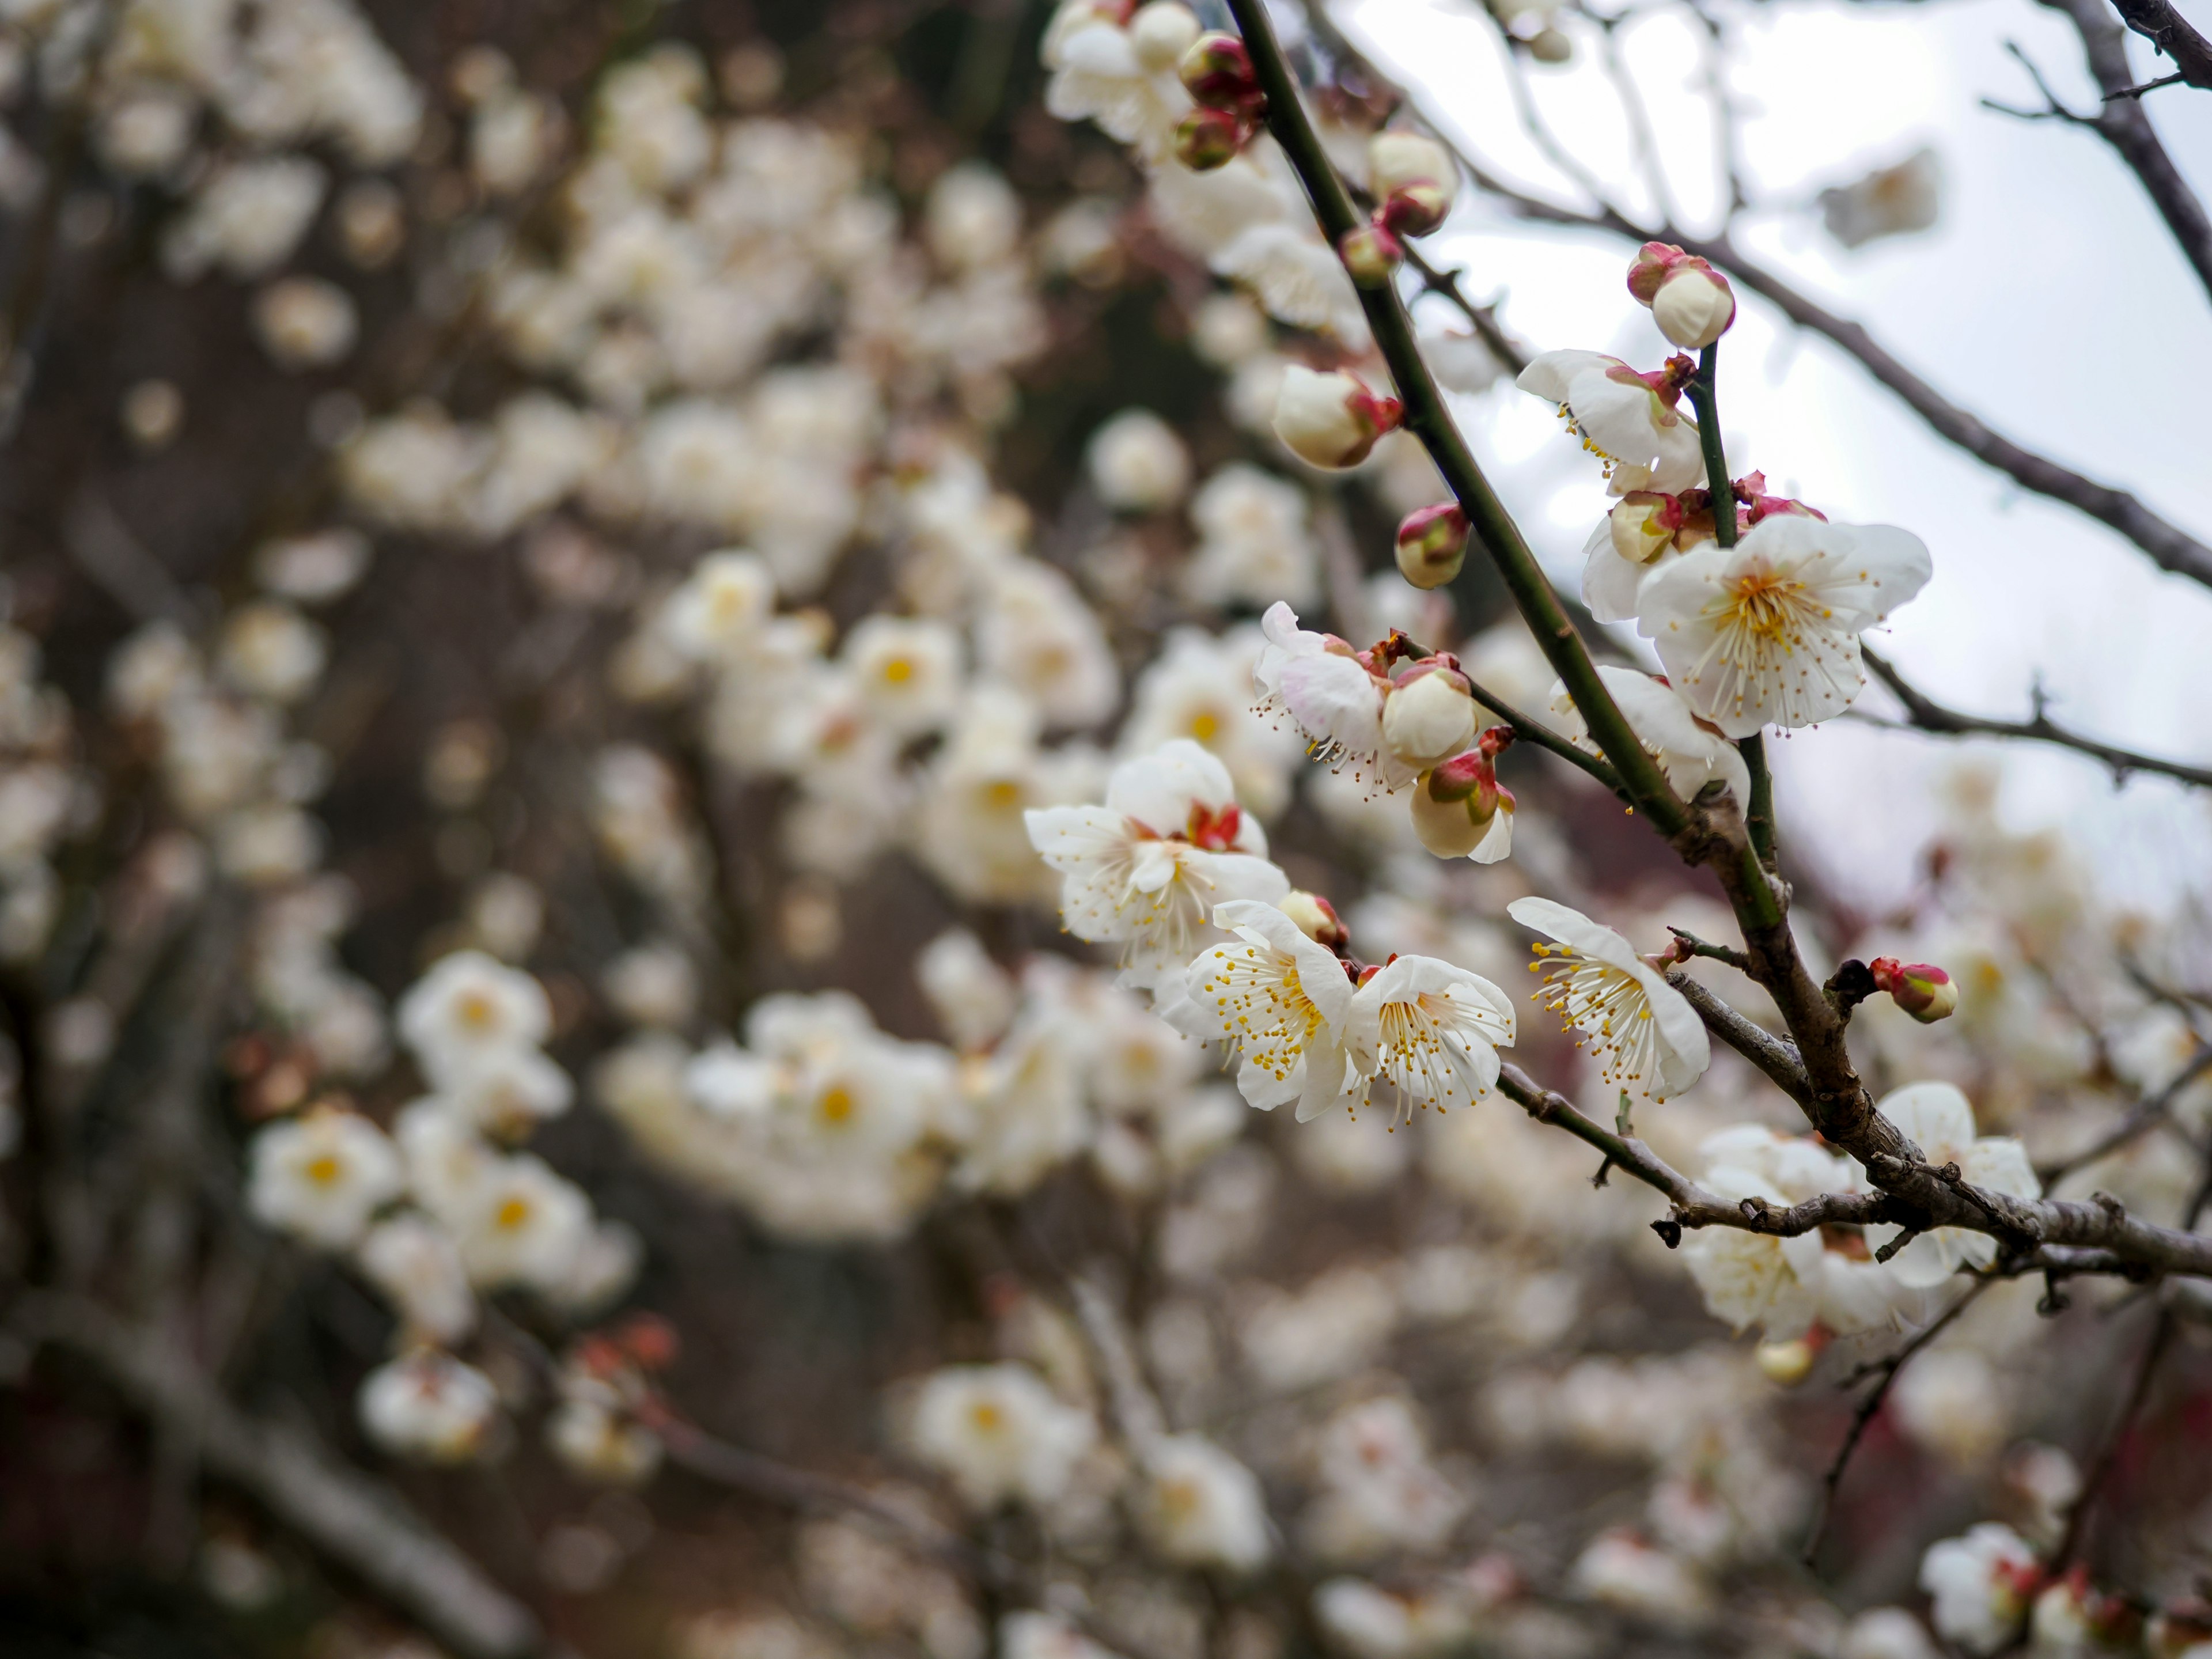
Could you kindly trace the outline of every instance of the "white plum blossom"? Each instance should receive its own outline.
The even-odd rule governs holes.
[[[1165,1559],[1180,1565],[1218,1567],[1235,1572],[1249,1572],[1265,1565],[1273,1553],[1264,1498],[1257,1479],[1249,1468],[1212,1442],[1195,1434],[1179,1434],[1158,1439],[1144,1454],[1145,1482],[1139,1504],[1139,1520],[1148,1540]]]
[[[1387,1081],[1399,1091],[1401,1115],[1433,1105],[1439,1112],[1480,1099],[1496,1085],[1501,1065],[1498,1048],[1513,1043],[1516,1024],[1512,1003],[1501,988],[1477,974],[1437,958],[1401,954],[1372,973],[1356,990],[1346,1018],[1346,1040],[1353,1068],[1369,1082]]]
[[[1195,16],[1176,0],[1154,0],[1129,15],[1123,7],[1091,0],[1068,0],[1055,15],[1043,40],[1042,57],[1051,75],[1043,99],[1048,111],[1061,121],[1091,120],[1112,137],[1132,147],[1148,162],[1166,162],[1176,126],[1194,105],[1176,72],[1182,56],[1200,33]]]
[[[1195,742],[1181,738],[1115,769],[1103,806],[1049,807],[1024,813],[1031,842],[1048,865],[1062,874],[1061,911],[1066,926],[1079,939],[1121,944],[1126,983],[1156,991],[1176,980],[1207,931],[1211,912],[1224,901],[1279,899],[1290,890],[1286,877],[1266,858],[1266,836],[1255,819],[1240,811],[1227,769]]]
[[[1963,1536],[1940,1540],[1928,1549],[1920,1566],[1919,1584],[1932,1600],[1931,1622],[1939,1636],[1975,1655],[1992,1654],[2013,1640],[2026,1620],[2043,1574],[2033,1550],[2009,1528],[1994,1522],[1972,1526]]]
[[[399,1195],[404,1183],[400,1156],[377,1125],[358,1113],[319,1108],[297,1119],[272,1124],[258,1132],[252,1144],[246,1202],[256,1219],[325,1249],[343,1249],[359,1240],[375,1210]]]
[[[399,1456],[427,1463],[448,1464],[469,1462],[482,1449],[498,1417],[499,1397],[493,1382],[481,1371],[434,1348],[413,1350],[376,1369],[363,1381],[358,1401],[358,1413],[364,1430],[374,1443]]]
[[[441,1343],[455,1343],[470,1333],[477,1320],[476,1302],[457,1248],[446,1231],[418,1212],[404,1212],[374,1226],[358,1246],[355,1258],[362,1271],[399,1313],[404,1326],[425,1339]]]
[[[1267,642],[1253,671],[1263,711],[1286,714],[1306,740],[1310,756],[1333,767],[1348,767],[1355,779],[1372,781],[1388,791],[1404,787],[1417,774],[1385,744],[1382,718],[1390,682],[1369,667],[1346,641],[1300,628],[1296,612],[1280,600],[1269,607],[1261,623]]]
[[[552,1012],[544,991],[536,980],[481,951],[462,951],[441,959],[401,1000],[397,1012],[398,1030],[433,1083],[459,1082],[475,1066],[520,1048],[535,1048],[550,1034]]]
[[[1891,526],[1833,524],[1799,514],[1778,513],[1762,518],[1732,549],[1709,543],[1662,567],[1638,590],[1638,632],[1652,640],[1672,684],[1696,711],[1730,738],[1747,737],[1768,724],[1802,728],[1849,708],[1865,684],[1858,635],[1919,592],[1933,572],[1927,547],[1917,537]]]
[[[1693,799],[1707,785],[1717,780],[1733,793],[1741,808],[1747,809],[1752,796],[1747,767],[1735,744],[1692,708],[1686,699],[1664,680],[1633,670],[1607,665],[1597,668],[1601,682],[1644,748],[1659,764],[1671,787],[1685,800]],[[1593,753],[1597,751],[1580,713],[1563,684],[1555,681],[1547,707],[1561,718],[1570,739]]]
[[[1188,450],[1172,427],[1150,410],[1131,408],[1112,417],[1095,430],[1085,450],[1085,465],[1093,487],[1109,507],[1132,513],[1159,513],[1178,503],[1189,488],[1192,465]]]
[[[1010,1501],[1048,1504],[1064,1491],[1078,1462],[1094,1443],[1097,1428],[1090,1413],[1058,1400],[1037,1374],[1024,1365],[1008,1364],[948,1367],[925,1379],[914,1402],[908,1440],[916,1455],[946,1475],[972,1508],[986,1512]]]
[[[1555,350],[1537,356],[1516,379],[1519,387],[1553,403],[1587,448],[1602,459],[1616,490],[1644,489],[1674,494],[1704,481],[1704,462],[1697,426],[1678,406],[1681,378],[1665,370],[1643,375],[1620,359],[1584,350]]]
[[[1978,1137],[1972,1105],[1960,1090],[1946,1082],[1923,1082],[1895,1090],[1876,1103],[1876,1110],[1919,1148],[1926,1162],[1936,1168],[1955,1163],[1968,1184],[2030,1200],[2040,1197],[2042,1189],[2022,1143],[2015,1137]],[[1966,1228],[1943,1227],[1917,1235],[1898,1252],[1891,1264],[1901,1282],[1919,1287],[1937,1285],[1963,1267],[1986,1267],[1996,1258],[1997,1241],[1990,1236]],[[1896,1236],[1899,1228],[1886,1225],[1868,1230],[1877,1248]]]
[[[1308,1121],[1337,1102],[1351,1080],[1348,1024],[1354,993],[1342,963],[1272,903],[1243,901],[1217,905],[1212,920],[1237,936],[1233,942],[1212,947],[1189,963],[1183,1000],[1162,1006],[1162,1016],[1188,1036],[1231,1044],[1243,1054],[1237,1085],[1249,1105],[1265,1110],[1296,1100],[1299,1121]]]
[[[1619,933],[1555,901],[1526,896],[1507,906],[1512,919],[1558,941],[1554,947],[1534,946],[1538,958],[1553,957],[1539,995],[1568,1027],[1581,1032],[1577,1042],[1601,1059],[1604,1079],[1657,1099],[1680,1094],[1698,1080],[1711,1063],[1710,1041],[1703,1023],[1686,999]]]

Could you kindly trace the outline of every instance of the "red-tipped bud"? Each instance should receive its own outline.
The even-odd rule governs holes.
[[[1417,769],[1431,768],[1468,748],[1476,737],[1477,714],[1469,682],[1460,671],[1455,659],[1440,654],[1413,665],[1387,694],[1382,720],[1383,744],[1402,763]]]
[[[1185,88],[1198,104],[1215,109],[1235,111],[1247,110],[1261,99],[1249,53],[1243,41],[1234,34],[1215,32],[1201,35],[1182,55],[1178,72]]]
[[[1655,241],[1644,244],[1632,261],[1626,281],[1629,292],[1642,304],[1650,307],[1663,282],[1681,263],[1691,258],[1680,246]]]
[[[1471,526],[1466,514],[1456,502],[1445,502],[1414,510],[1402,520],[1396,535],[1396,561],[1399,570],[1407,582],[1418,589],[1432,590],[1453,580],[1462,568]]]
[[[1291,891],[1278,905],[1311,939],[1334,951],[1340,951],[1350,944],[1350,928],[1341,921],[1331,902],[1319,895],[1300,890]]]
[[[1348,231],[1337,245],[1340,257],[1356,285],[1371,289],[1389,284],[1404,258],[1404,247],[1396,234],[1380,222],[1370,222]]]
[[[1340,371],[1319,373],[1293,363],[1285,369],[1279,389],[1273,422],[1274,430],[1293,453],[1317,468],[1339,469],[1357,465],[1367,458],[1378,437],[1399,425],[1403,409],[1396,399],[1373,395],[1358,379]]]
[[[1925,963],[1901,964],[1896,957],[1876,957],[1869,966],[1877,988],[1890,995],[1893,1002],[1918,1022],[1929,1024],[1948,1017],[1958,1007],[1959,994],[1957,985],[1942,968]]]
[[[1484,861],[1492,861],[1510,846],[1510,835],[1494,839],[1501,809],[1510,817],[1515,805],[1511,793],[1498,783],[1490,756],[1472,749],[1423,774],[1411,793],[1411,818],[1418,837],[1434,855],[1449,858],[1472,856],[1487,847]]]
[[[1426,236],[1442,225],[1452,204],[1452,193],[1443,186],[1429,180],[1419,180],[1390,191],[1377,215],[1381,223],[1402,238]]]
[[[1671,546],[1685,522],[1681,501],[1671,495],[1642,490],[1627,493],[1608,514],[1608,529],[1613,547],[1619,556],[1635,563],[1647,563]]]
[[[1219,109],[1199,108],[1188,114],[1176,129],[1173,143],[1175,157],[1182,167],[1194,172],[1208,172],[1226,165],[1238,155],[1245,135],[1245,125],[1233,113]]]
[[[1666,276],[1651,302],[1655,320],[1666,337],[1676,346],[1694,349],[1710,345],[1731,326],[1735,314],[1735,302],[1728,279],[1699,259],[1687,259]]]
[[[615,1339],[638,1366],[647,1370],[661,1370],[673,1364],[680,1350],[680,1340],[675,1327],[663,1316],[649,1313],[640,1313],[625,1321],[615,1334]]]

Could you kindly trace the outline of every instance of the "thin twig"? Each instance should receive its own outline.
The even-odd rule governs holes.
[[[2039,702],[2030,720],[2004,720],[1968,714],[1936,702],[1906,682],[1891,663],[1863,644],[1862,655],[1870,669],[1906,708],[1910,728],[1944,736],[1984,736],[2043,742],[2084,754],[2111,769],[2116,782],[2136,772],[2168,776],[2198,787],[2212,788],[2212,768],[2152,757],[2100,741],[2052,722]]]

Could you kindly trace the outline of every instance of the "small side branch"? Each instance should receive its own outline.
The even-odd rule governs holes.
[[[2112,0],[2113,7],[2129,28],[2148,40],[2176,66],[2176,73],[2156,84],[2177,82],[2203,90],[2212,90],[2212,42],[2191,25],[2168,0]]]
[[[1910,727],[1942,736],[1986,736],[2042,742],[2072,750],[2094,758],[2110,769],[2116,781],[2138,772],[2171,777],[2196,787],[2212,788],[2212,769],[2149,756],[2104,743],[2060,726],[2050,719],[2039,696],[2033,714],[2027,720],[2002,720],[1968,714],[1948,708],[1911,686],[1887,659],[1863,646],[1862,653],[1868,665],[1906,708]]]
[[[1667,981],[1683,994],[1711,1034],[1753,1065],[1793,1100],[1802,1105],[1809,1103],[1814,1088],[1796,1046],[1774,1036],[1738,1012],[1691,976],[1676,969],[1667,972]]]

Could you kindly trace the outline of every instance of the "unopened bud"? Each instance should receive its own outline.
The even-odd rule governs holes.
[[[1683,349],[1701,349],[1714,343],[1733,323],[1736,309],[1732,290],[1726,278],[1700,260],[1686,260],[1668,276],[1651,302],[1655,320],[1668,341]]]
[[[1208,107],[1235,111],[1247,109],[1259,101],[1261,96],[1249,51],[1241,39],[1232,34],[1213,31],[1200,36],[1185,52],[1177,68],[1183,84],[1196,102]]]
[[[1127,27],[1127,39],[1140,68],[1148,75],[1161,73],[1176,66],[1202,32],[1195,15],[1178,0],[1155,0],[1136,10]]]
[[[1648,563],[1671,545],[1684,520],[1680,502],[1674,496],[1641,490],[1630,492],[1608,514],[1608,530],[1613,547],[1619,556],[1635,563]]]
[[[1528,43],[1528,49],[1532,57],[1543,63],[1555,64],[1566,63],[1571,59],[1573,49],[1571,37],[1555,27],[1547,27],[1538,33]]]
[[[1340,259],[1357,286],[1371,289],[1383,287],[1390,282],[1404,257],[1404,249],[1395,233],[1380,222],[1370,222],[1348,231],[1337,245]]]
[[[1956,1009],[1960,997],[1957,985],[1942,968],[1925,963],[1901,964],[1896,957],[1876,957],[1869,966],[1877,988],[1890,995],[1895,1004],[1918,1022],[1930,1024],[1950,1016]]]
[[[1301,890],[1293,890],[1277,906],[1291,919],[1308,937],[1332,950],[1340,950],[1350,943],[1350,928],[1340,919],[1333,905],[1325,897]]]
[[[1367,459],[1379,436],[1398,426],[1402,412],[1397,399],[1376,397],[1354,377],[1337,370],[1321,374],[1296,364],[1286,367],[1279,389],[1273,429],[1291,452],[1310,465],[1328,470],[1352,467]]]
[[[1429,181],[1417,181],[1391,191],[1378,211],[1378,222],[1399,237],[1419,237],[1431,234],[1443,223],[1451,205],[1451,194],[1446,188]]]
[[[1420,182],[1437,186],[1449,195],[1458,175],[1450,154],[1440,142],[1421,134],[1401,131],[1386,131],[1375,133],[1369,141],[1369,190],[1380,201],[1410,185]]]
[[[1425,591],[1436,589],[1455,580],[1462,567],[1470,530],[1468,517],[1456,502],[1444,502],[1414,510],[1401,521],[1396,535],[1396,561],[1399,570],[1409,585]]]
[[[1510,814],[1513,808],[1512,794],[1498,784],[1490,758],[1471,750],[1422,775],[1410,795],[1411,818],[1417,836],[1426,850],[1441,858],[1470,857],[1491,837],[1501,808]]]
[[[1692,257],[1674,245],[1652,241],[1643,244],[1632,259],[1627,274],[1626,285],[1632,296],[1647,307],[1651,305],[1662,284],[1680,264]]]
[[[1209,172],[1226,165],[1239,154],[1244,129],[1240,118],[1226,111],[1199,107],[1185,117],[1175,131],[1172,149],[1177,161],[1188,170],[1199,173]]]
[[[1762,1374],[1770,1381],[1785,1388],[1793,1388],[1802,1382],[1810,1373],[1817,1355],[1812,1344],[1802,1338],[1762,1344],[1755,1350],[1755,1362]]]
[[[1437,657],[1415,665],[1385,696],[1382,722],[1384,744],[1399,760],[1417,769],[1428,769],[1469,748],[1476,735],[1477,713],[1469,683],[1449,658]]]

